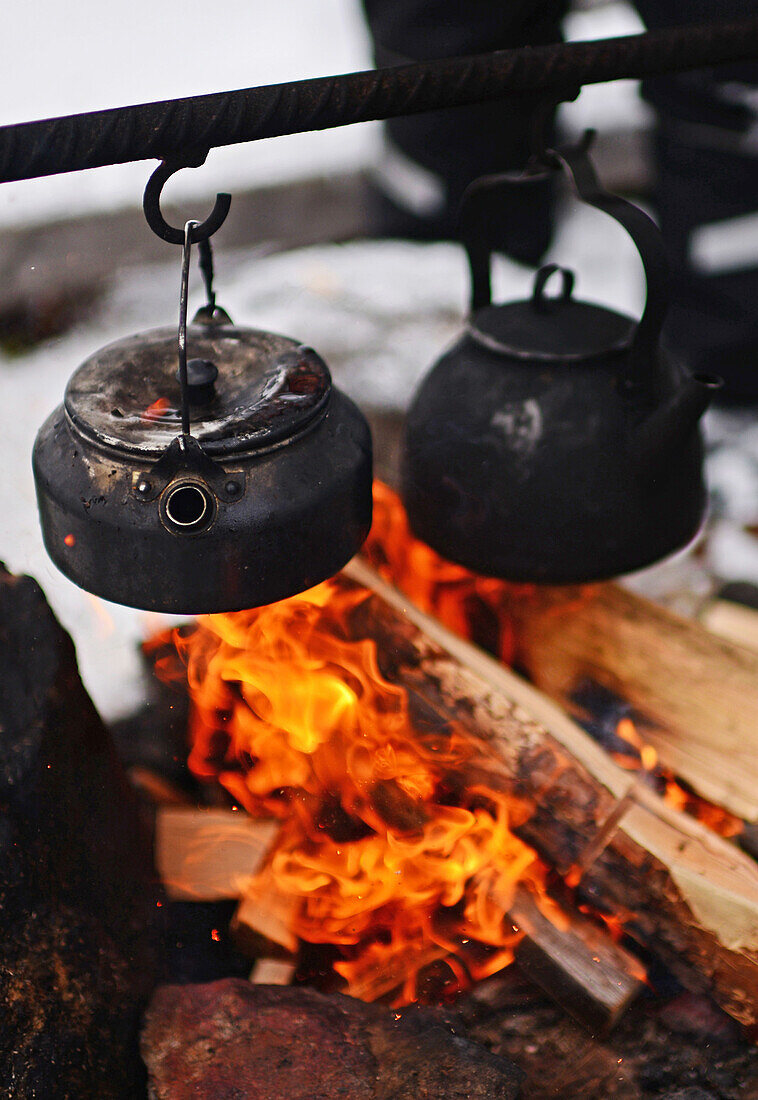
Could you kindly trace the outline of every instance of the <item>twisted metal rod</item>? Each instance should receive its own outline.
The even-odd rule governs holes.
[[[734,22],[673,28],[618,38],[516,49],[463,58],[448,59],[113,109],[0,127],[0,183],[144,159],[188,157],[225,145],[501,99],[515,94],[572,98],[581,85],[625,78],[640,78],[758,58],[758,16]]]

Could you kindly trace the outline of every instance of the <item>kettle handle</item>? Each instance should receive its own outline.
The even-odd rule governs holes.
[[[631,353],[628,380],[631,384],[642,382],[642,373],[652,360],[669,305],[669,265],[660,231],[652,219],[637,206],[603,189],[588,154],[589,133],[579,145],[545,152],[539,165],[519,174],[508,173],[482,177],[471,184],[462,199],[460,222],[471,273],[471,312],[491,303],[491,247],[485,243],[471,214],[472,202],[481,191],[489,190],[503,184],[520,185],[546,179],[556,170],[563,171],[568,177],[579,199],[603,211],[622,225],[632,239],[642,260],[647,286],[645,305],[630,346]]]

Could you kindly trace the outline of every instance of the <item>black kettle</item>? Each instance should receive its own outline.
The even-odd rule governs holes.
[[[86,359],[69,381],[64,401],[40,429],[32,456],[44,542],[54,562],[74,583],[107,599],[145,609],[189,613],[231,611],[273,602],[305,589],[335,574],[359,549],[371,524],[371,438],[367,422],[353,403],[332,384],[328,368],[316,352],[286,337],[233,325],[223,309],[203,307],[185,332],[186,395],[193,412],[191,434],[183,420],[184,383],[177,376],[176,329],[160,329],[119,340]]]
[[[580,199],[610,214],[629,232],[641,256],[647,281],[647,301],[640,321],[573,297],[574,275],[552,264],[538,271],[530,300],[491,305],[489,249],[469,217],[464,235],[472,276],[472,310],[464,332],[426,376],[413,401],[405,426],[402,466],[403,494],[413,532],[440,554],[479,573],[520,581],[560,584],[604,579],[641,568],[685,545],[700,529],[706,502],[699,421],[721,383],[715,376],[691,375],[660,348],[660,332],[668,305],[668,266],[659,232],[650,218],[634,205],[602,190],[589,160],[586,144],[547,154],[538,178],[560,170],[568,175]],[[472,185],[466,204],[471,212],[481,191],[514,182],[512,177],[487,177]],[[545,286],[552,275],[561,278],[560,294],[548,297]]]

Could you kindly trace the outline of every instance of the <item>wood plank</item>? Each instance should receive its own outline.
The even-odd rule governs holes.
[[[280,946],[288,953],[294,955],[298,948],[298,939],[292,929],[299,899],[281,892],[271,876],[265,873],[248,885],[235,912],[231,927],[232,935],[240,950],[249,952],[251,943],[256,946],[261,937]]]
[[[285,986],[290,985],[296,969],[295,963],[289,960],[264,957],[258,959],[254,965],[249,977],[250,982],[254,984],[261,984]]]
[[[758,610],[726,599],[716,599],[706,603],[698,615],[698,621],[709,631],[733,643],[758,652]]]
[[[575,1019],[596,1033],[604,1033],[612,1029],[642,989],[646,977],[644,969],[638,960],[589,920],[572,915],[566,927],[560,928],[543,914],[529,893],[521,888],[509,910],[510,920],[527,933],[516,948],[515,960],[524,972]]]

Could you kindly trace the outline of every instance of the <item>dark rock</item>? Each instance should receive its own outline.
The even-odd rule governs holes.
[[[201,986],[163,986],[156,991],[150,1006],[142,1039],[143,1056],[148,1067],[151,1100],[187,1100],[200,1096],[223,1100],[395,1100],[514,1100],[519,1095],[521,1075],[509,1062],[464,1037],[440,1014],[415,1008],[393,1011],[338,995],[326,995],[304,988],[257,986],[236,978]]]
[[[724,1043],[735,1040],[739,1032],[738,1025],[706,996],[685,992],[667,1002],[660,1010],[659,1017],[662,1023],[673,1032],[705,1040]]]
[[[3,927],[14,931],[0,939],[0,1092],[10,1097],[134,1097],[140,1072],[137,1051],[138,1015],[156,979],[151,932],[156,903],[149,847],[141,828],[136,801],[123,773],[106,730],[79,678],[73,644],[50,610],[38,585],[28,577],[13,577],[0,568],[0,905]]]
[[[100,1100],[119,1100],[145,1095],[145,1075],[139,1059],[136,1040],[139,1012],[124,955],[108,937],[96,917],[66,907],[44,908],[13,927],[12,947],[4,949],[0,958],[0,1076],[4,1096],[21,1100],[96,1097]]]
[[[611,1034],[593,1035],[561,1011],[544,993],[530,984],[515,964],[455,1003],[467,1035],[514,1062],[525,1074],[522,1093],[531,1100],[627,1100],[687,1098],[703,1100],[737,1100],[742,1097],[758,1097],[758,1051],[753,1040],[729,1019],[729,1033],[720,1031],[721,1012],[715,1005],[697,1003],[703,999],[679,996],[663,1004],[651,989],[633,1004]]]
[[[668,1094],[667,1100],[719,1100],[719,1096],[712,1092],[704,1090],[696,1086],[691,1086]]]

